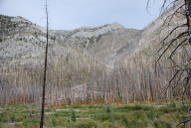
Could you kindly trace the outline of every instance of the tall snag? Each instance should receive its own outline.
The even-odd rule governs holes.
[[[184,99],[184,97],[189,97],[191,100],[191,96],[189,92],[190,87],[191,71],[191,54],[190,56],[191,51],[190,46],[191,48],[191,0],[172,0],[168,3],[166,3],[170,1],[164,0],[162,7],[163,14],[166,15],[166,12],[171,12],[166,18],[164,21],[164,24],[167,24],[169,27],[172,22],[173,22],[174,18],[178,15],[183,17],[182,22],[176,25],[166,35],[161,42],[161,46],[157,52],[156,66],[158,65],[161,60],[161,58],[167,55],[167,57],[170,61],[172,65],[173,71],[174,69],[174,74],[169,82],[168,86],[166,86],[162,92],[162,93],[166,93],[169,88],[172,88],[173,90],[174,91],[178,85],[181,85],[180,93],[179,94],[181,93],[182,97],[182,103]],[[177,62],[174,55],[180,51],[182,51],[186,54],[184,58],[182,58],[183,62]],[[151,0],[148,0],[148,4],[149,2]]]
[[[42,100],[41,113],[40,128],[43,128],[44,124],[44,116],[45,102],[45,98],[46,86],[47,70],[47,65],[48,55],[48,51],[49,39],[48,41],[49,37],[49,31],[48,33],[49,29],[49,25],[48,20],[49,20],[48,15],[48,4],[47,6],[48,1],[46,0],[45,8],[46,18],[46,42],[45,53],[44,68],[43,84],[42,93]]]
[[[162,7],[164,14],[167,9],[167,12],[172,10],[172,13],[165,18],[164,24],[168,23],[166,24],[170,25],[172,21],[173,22],[174,18],[178,15],[183,17],[181,24],[178,24],[172,29],[170,31],[161,42],[162,43],[157,53],[158,57],[156,61],[156,66],[158,65],[161,60],[161,58],[167,55],[168,58],[172,64],[172,67],[174,71],[174,75],[172,77],[169,81],[169,84],[163,89],[162,93],[166,93],[169,88],[171,88],[173,92],[178,92],[178,97],[179,96],[181,96],[181,101],[184,105],[185,99],[191,101],[191,80],[190,82],[191,76],[191,0],[172,0],[168,3],[166,3],[170,1],[164,0]],[[182,62],[178,62],[175,58],[175,54],[179,52],[180,51],[184,52],[184,57],[181,58]],[[177,125],[178,126],[182,125],[186,127],[186,124],[191,121],[191,117],[189,115],[184,121]],[[189,109],[190,113],[191,109]],[[149,3],[150,0],[148,0]]]

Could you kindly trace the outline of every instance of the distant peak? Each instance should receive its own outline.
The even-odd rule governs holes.
[[[115,22],[109,25],[113,26],[120,27],[122,28],[126,28],[124,26],[119,23]]]
[[[124,26],[118,23],[115,22],[111,24],[107,24],[100,27],[99,28],[113,30],[121,29],[126,28]]]
[[[76,29],[72,32],[76,32],[72,35],[72,37],[87,38],[97,37],[104,34],[118,30],[126,28],[124,26],[118,23],[111,23],[113,24],[108,24],[96,27],[82,27],[78,29]]]

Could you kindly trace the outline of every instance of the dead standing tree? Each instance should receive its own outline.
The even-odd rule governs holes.
[[[181,23],[176,25],[173,29],[171,29],[169,33],[165,36],[161,43],[163,43],[162,44],[157,53],[158,55],[156,62],[156,66],[158,65],[161,60],[166,54],[168,52],[167,56],[171,63],[172,63],[172,67],[174,71],[174,75],[172,77],[169,81],[169,84],[162,90],[162,94],[166,94],[169,89],[173,90],[173,94],[177,94],[182,97],[181,98],[182,103],[184,104],[184,102],[185,98],[191,100],[191,91],[190,93],[191,87],[191,81],[190,83],[191,75],[191,0],[172,0],[170,4],[167,3],[167,0],[164,0],[162,7],[164,13],[172,10],[172,13],[166,17],[164,23],[170,25],[171,23],[177,15],[179,15],[183,16],[183,19]],[[191,121],[191,117],[190,116],[182,122],[177,125],[178,126],[182,125],[186,128],[187,123]],[[178,52],[181,52],[179,51],[184,52],[184,54],[180,60],[175,59]],[[148,4],[149,2],[151,0],[148,0]]]
[[[47,3],[48,1],[46,0],[45,10],[46,16],[46,41],[45,54],[44,69],[43,83],[42,94],[42,100],[41,113],[40,128],[43,128],[44,124],[44,116],[45,102],[45,98],[46,86],[47,70],[47,66],[48,54],[49,38],[49,24],[48,20],[49,22],[48,11],[48,7]]]
[[[171,23],[177,15],[182,16],[183,16],[183,19],[181,23],[176,25],[173,29],[171,29],[169,33],[165,36],[161,42],[162,44],[157,53],[158,56],[156,60],[156,66],[157,66],[163,57],[167,55],[168,58],[172,64],[173,70],[174,70],[174,74],[170,80],[168,86],[165,87],[162,92],[163,94],[165,93],[166,95],[168,88],[172,88],[174,92],[177,87],[181,88],[179,90],[182,96],[182,101],[183,103],[184,99],[185,96],[191,98],[190,91],[189,91],[191,87],[190,88],[191,70],[191,57],[190,55],[191,51],[190,46],[191,48],[191,0],[172,0],[168,5],[167,0],[164,0],[162,7],[162,10],[164,15],[168,12],[172,10],[172,12],[168,15],[164,21],[164,24],[168,24],[169,27]],[[183,62],[179,63],[175,58],[177,57],[173,57],[180,51],[181,51],[185,53],[185,55],[182,59]],[[149,2],[151,0],[148,0],[148,4]]]

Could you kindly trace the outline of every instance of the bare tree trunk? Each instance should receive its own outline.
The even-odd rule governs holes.
[[[189,42],[190,46],[191,44],[191,0],[184,0],[186,7],[185,6],[186,10],[186,17],[187,23],[186,23],[188,28]]]
[[[46,6],[45,4],[46,10],[46,22],[47,20],[46,29],[46,42],[47,40],[46,44],[45,55],[44,70],[43,86],[42,95],[42,100],[41,113],[40,128],[43,128],[44,124],[44,115],[45,103],[45,99],[46,85],[46,80],[47,76],[46,78],[47,74],[46,76],[47,72],[47,67],[48,53],[48,46],[49,42],[48,44],[49,39],[48,41],[49,36],[48,29],[49,31],[48,20],[48,9],[47,0],[46,1]]]

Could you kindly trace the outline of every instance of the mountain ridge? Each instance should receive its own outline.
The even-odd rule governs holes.
[[[57,48],[62,46],[63,45],[67,45],[67,47],[79,47],[86,51],[99,60],[110,65],[114,65],[113,59],[117,58],[116,57],[112,57],[124,51],[125,48],[128,47],[129,43],[125,41],[126,36],[130,35],[133,36],[141,32],[141,30],[131,29],[127,29],[123,26],[117,23],[113,23],[111,24],[107,24],[102,26],[94,27],[84,27],[68,31],[64,30],[50,30],[50,44],[54,47],[58,46]],[[1,36],[6,43],[7,47],[12,47],[14,43],[15,45],[15,50],[18,46],[21,50],[13,51],[10,50],[14,48],[7,49],[6,53],[7,52],[14,54],[23,54],[27,55],[29,53],[23,52],[25,53],[19,53],[23,50],[28,49],[25,47],[29,47],[33,48],[34,47],[29,45],[30,43],[34,44],[35,43],[40,46],[37,46],[33,49],[38,49],[38,50],[31,52],[31,57],[35,57],[42,56],[43,50],[43,45],[41,45],[45,43],[45,32],[46,32],[44,28],[37,25],[24,18],[19,16],[15,17],[5,17],[1,16],[1,24],[5,19],[5,23],[11,24],[8,29],[15,29],[13,30],[8,30],[8,32],[5,31],[5,35],[3,31],[0,34],[3,36]],[[16,58],[12,55],[8,56],[10,55],[5,56],[6,54],[1,51],[1,55],[0,58],[11,58],[15,59]],[[112,36],[116,36],[113,41],[107,42]],[[23,47],[19,45],[19,42],[24,45]],[[119,36],[123,33],[125,33],[123,36]],[[1,45],[1,49],[3,49],[3,45]],[[114,52],[113,56],[110,54]],[[8,26],[4,26],[5,29]],[[102,47],[106,47],[103,50]],[[6,35],[7,33],[11,35]],[[131,45],[132,43],[134,41],[131,41]],[[28,43],[24,43],[24,42],[28,42]],[[57,55],[59,54],[61,53],[57,53]],[[52,52],[56,53],[55,51]],[[41,53],[38,52],[41,51]],[[50,54],[52,54],[51,51]],[[8,38],[7,40],[5,39]],[[13,43],[10,42],[15,42]],[[12,44],[10,45],[7,44]],[[30,51],[29,49],[28,52]]]

